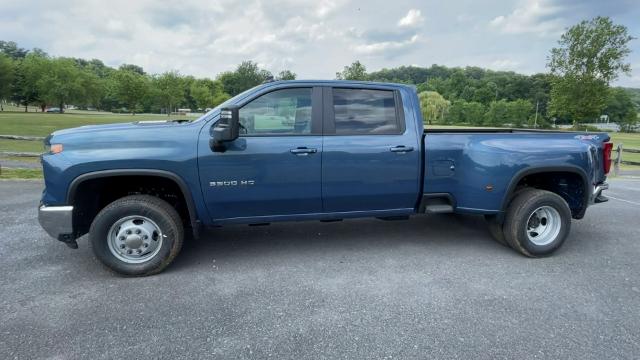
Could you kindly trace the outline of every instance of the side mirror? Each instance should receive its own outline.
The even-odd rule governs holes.
[[[219,121],[216,124],[211,130],[211,135],[210,146],[213,151],[224,151],[225,149],[224,143],[236,140],[239,136],[239,130],[240,126],[239,121],[239,107],[235,106],[231,106],[221,109]]]

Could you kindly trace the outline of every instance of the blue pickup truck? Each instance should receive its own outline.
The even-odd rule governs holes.
[[[284,81],[266,83],[235,96],[195,121],[147,121],[82,127],[54,132],[45,139],[46,152],[42,156],[45,184],[39,209],[39,222],[49,235],[77,249],[76,239],[87,233],[97,259],[118,273],[137,276],[157,273],[166,268],[180,251],[186,233],[197,237],[202,226],[310,220],[335,221],[349,218],[370,217],[391,220],[427,213],[463,213],[485,215],[491,235],[501,243],[530,258],[548,255],[560,247],[570,231],[571,219],[581,219],[589,205],[608,200],[601,192],[607,188],[606,177],[610,167],[611,145],[607,133],[552,132],[499,129],[424,130],[418,99],[414,87],[399,84],[341,81]]]

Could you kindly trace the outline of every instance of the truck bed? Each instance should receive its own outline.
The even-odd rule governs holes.
[[[524,176],[537,172],[556,172],[562,183],[571,183],[571,177],[579,178],[587,190],[575,195],[577,199],[585,197],[593,184],[602,183],[605,179],[603,160],[603,143],[609,141],[609,136],[605,133],[598,133],[501,128],[461,129],[424,129],[423,136],[424,160],[423,193],[427,195],[432,194],[448,194],[457,211],[477,213],[494,214],[503,211],[505,198]],[[584,200],[570,203],[576,214],[581,214],[580,210],[586,208]],[[568,188],[558,190],[569,192],[573,190]]]

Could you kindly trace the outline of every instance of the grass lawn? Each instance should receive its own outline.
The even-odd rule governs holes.
[[[610,135],[614,144],[614,150],[618,144],[622,143],[624,148],[640,149],[640,133],[611,133]],[[640,153],[633,153],[623,152],[622,160],[638,162],[640,163]],[[640,167],[636,166],[626,165],[622,165],[622,169],[640,169]],[[613,158],[617,157],[617,153],[612,153]]]
[[[27,157],[7,156],[0,156],[0,162],[1,164],[3,160],[13,161],[17,161],[21,162],[38,164],[41,162],[40,161],[39,157]]]
[[[36,136],[46,136],[56,130],[81,126],[84,125],[103,124],[146,120],[179,119],[186,119],[189,117],[183,116],[169,116],[158,114],[139,114],[135,115],[87,112],[71,112],[62,114],[34,113],[6,112],[0,112],[0,134],[13,135]]]
[[[41,169],[21,169],[1,168],[0,179],[40,179],[43,177]]]
[[[42,141],[28,141],[20,140],[0,139],[0,151],[25,152],[35,152],[40,153],[44,151],[43,145]]]

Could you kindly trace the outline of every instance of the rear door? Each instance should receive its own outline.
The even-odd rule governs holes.
[[[410,212],[414,209],[419,191],[420,161],[420,143],[412,122],[408,127],[405,121],[401,94],[398,90],[390,88],[358,88],[326,87],[323,94],[324,101],[323,122],[324,139],[322,167],[322,192],[324,212],[340,212],[397,210]]]

